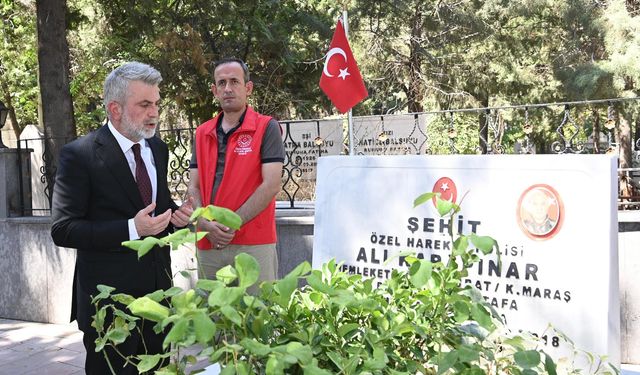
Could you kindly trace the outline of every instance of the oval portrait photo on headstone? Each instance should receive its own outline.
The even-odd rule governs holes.
[[[518,223],[523,232],[530,238],[537,240],[548,240],[557,234],[561,228],[564,217],[564,209],[562,201],[557,191],[550,186],[545,184],[537,184],[529,187],[521,194],[517,207],[517,217]]]

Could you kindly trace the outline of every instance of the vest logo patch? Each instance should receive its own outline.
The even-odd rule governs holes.
[[[240,135],[237,141],[237,147],[233,151],[239,155],[245,155],[253,151],[251,146],[252,140],[252,136],[247,134],[242,134],[244,135]]]

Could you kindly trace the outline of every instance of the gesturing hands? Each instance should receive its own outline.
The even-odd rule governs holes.
[[[207,237],[211,243],[214,249],[219,249],[229,244],[229,243],[233,238],[235,234],[235,230],[225,226],[222,224],[215,221],[209,221],[201,218],[198,222],[198,230],[208,232]]]
[[[149,215],[154,211],[156,205],[153,201],[152,203],[138,212],[134,218],[134,223],[139,236],[142,237],[155,235],[163,231],[168,225],[171,218],[171,210],[169,209],[163,213],[154,217]]]
[[[174,212],[171,217],[171,223],[176,227],[181,228],[187,226],[190,222],[189,220],[193,212],[193,201],[194,201],[193,197],[189,196],[185,202],[181,205],[179,209]]]

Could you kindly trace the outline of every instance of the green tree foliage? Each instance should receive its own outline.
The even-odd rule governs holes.
[[[107,74],[118,65],[117,55],[112,55],[108,48],[110,40],[107,36],[106,27],[102,16],[100,7],[90,0],[68,1],[70,11],[67,16],[69,27],[67,37],[70,47],[71,74],[72,78],[70,90],[74,101],[74,114],[79,135],[84,134],[102,125],[106,117],[102,100],[103,83]]]
[[[9,0],[1,0],[0,5],[0,100],[13,110],[10,114],[10,119],[17,139],[22,130],[27,124],[38,124],[38,94],[37,61],[35,23],[35,4]]]
[[[317,1],[310,2],[293,0],[248,2],[238,1],[188,2],[178,1],[139,1],[134,3],[122,0],[110,1],[100,0],[107,21],[109,45],[112,55],[137,59],[148,62],[159,68],[165,80],[163,92],[186,116],[191,124],[196,125],[212,116],[216,110],[210,90],[212,62],[223,57],[233,56],[241,58],[248,63],[256,88],[253,101],[258,110],[284,118],[309,116],[321,110],[318,99],[320,93],[317,84],[316,65],[305,63],[316,59],[323,54],[330,23],[324,5]]]
[[[336,111],[318,86],[325,54],[337,20],[345,5],[349,12],[349,39],[369,91],[369,98],[354,108],[354,114],[360,115],[602,98],[637,95],[638,75],[638,3],[632,0],[576,1],[533,0],[508,2],[501,0],[424,1],[412,0],[377,1],[351,0],[338,3],[325,0],[231,1],[181,1],[69,0],[67,17],[71,59],[71,88],[79,132],[83,133],[97,126],[104,117],[101,98],[102,82],[109,71],[124,61],[135,59],[150,63],[159,68],[165,78],[163,90],[168,125],[186,122],[194,126],[211,117],[217,110],[210,91],[212,62],[222,57],[237,56],[248,61],[256,87],[251,103],[259,110],[282,119],[323,117]],[[8,91],[16,103],[16,113],[20,123],[34,123],[37,116],[33,1],[2,0],[2,37],[5,48],[1,51],[3,101]],[[532,136],[539,144],[551,137],[563,112],[529,111],[529,119],[536,124]],[[472,121],[464,120],[464,131],[478,132],[488,120],[484,113]],[[500,114],[505,122],[520,124],[524,123],[524,111]],[[504,135],[508,141],[522,137],[521,126],[507,128]],[[473,152],[477,138],[468,137],[469,142],[457,145],[459,149]],[[633,108],[618,108],[630,123],[636,115]],[[442,144],[449,143],[445,134],[434,134],[443,137]]]

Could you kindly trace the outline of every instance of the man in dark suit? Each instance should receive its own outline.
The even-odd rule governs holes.
[[[157,126],[160,96],[158,86],[163,78],[157,70],[146,64],[131,62],[123,65],[111,72],[104,83],[104,101],[109,121],[99,129],[64,146],[61,152],[54,190],[52,211],[53,219],[51,234],[56,245],[77,249],[72,316],[84,334],[83,342],[87,352],[85,368],[87,374],[107,374],[112,373],[102,351],[95,353],[96,330],[91,325],[95,310],[90,297],[97,294],[96,285],[103,284],[115,287],[116,291],[139,297],[156,290],[170,288],[172,278],[169,248],[156,248],[139,260],[135,251],[121,246],[123,241],[149,236],[165,236],[171,228],[185,226],[192,211],[188,203],[179,208],[171,199],[167,183],[168,147],[155,134]],[[140,323],[142,337],[136,332],[117,348],[124,356],[143,353],[153,354],[162,352],[163,337],[153,332],[153,322]],[[120,355],[107,348],[110,363],[117,374],[137,374],[135,366],[126,363]]]

